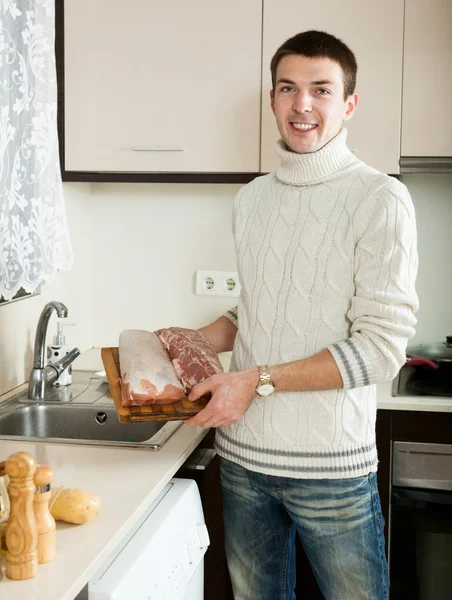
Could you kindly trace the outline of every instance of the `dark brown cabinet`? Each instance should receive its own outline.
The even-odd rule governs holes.
[[[387,529],[389,517],[390,491],[391,467],[391,444],[395,441],[443,444],[452,444],[452,413],[423,411],[379,410],[377,417],[377,443],[379,459],[378,484],[383,513],[386,522],[385,533],[387,539]]]
[[[220,479],[220,458],[216,454],[209,462],[208,466],[202,469],[190,468],[190,458],[174,476],[181,478],[193,479],[197,482],[203,506],[205,522],[209,533],[210,544],[204,558],[204,600],[233,600],[232,588],[227,567],[224,545],[224,533]],[[198,452],[209,451],[213,448],[214,430],[210,430],[198,449]]]

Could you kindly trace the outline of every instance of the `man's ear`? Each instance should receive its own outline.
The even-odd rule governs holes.
[[[274,89],[270,90],[270,100],[271,108],[274,114],[275,114],[275,108],[274,93]]]
[[[359,98],[358,94],[354,93],[349,96],[348,97],[345,102],[346,104],[346,110],[343,121],[348,121],[354,114],[356,110],[357,106],[359,102]]]

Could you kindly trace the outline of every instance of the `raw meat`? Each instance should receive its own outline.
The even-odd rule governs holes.
[[[125,330],[120,333],[119,344],[119,351],[121,378],[121,404],[126,406],[133,405],[168,404],[182,399],[185,395],[174,368],[166,352],[162,346],[157,335],[151,332],[140,330]]]
[[[186,393],[189,394],[191,390],[196,384],[200,383],[212,375],[223,372],[223,369],[215,350],[207,338],[202,334],[195,330],[176,327],[171,327],[166,329],[161,329],[156,332],[159,337],[162,344],[167,351]]]

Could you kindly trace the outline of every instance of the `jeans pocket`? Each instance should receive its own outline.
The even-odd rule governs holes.
[[[248,487],[250,480],[249,474],[247,470],[236,463],[222,457],[221,456],[220,465],[220,480],[223,489],[229,489],[233,491],[239,492],[241,488]]]
[[[372,505],[376,527],[377,535],[378,538],[377,543],[379,550],[380,561],[382,566],[382,592],[385,600],[388,598],[389,584],[389,571],[386,558],[384,530],[385,522],[382,512],[378,489],[376,473],[370,473],[369,478],[371,487],[372,501]]]
[[[377,474],[373,472],[369,473],[368,477],[370,488],[372,507],[374,517],[378,534],[383,536],[385,521],[382,513],[381,506],[378,489],[377,480]]]

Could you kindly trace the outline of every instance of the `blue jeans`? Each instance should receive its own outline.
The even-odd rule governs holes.
[[[309,480],[270,476],[250,471],[228,460],[221,458],[221,475],[227,560],[232,582],[235,600],[295,600],[295,537],[296,531],[308,557],[318,584],[326,600],[387,600],[389,581],[384,545],[384,523],[378,493],[375,472],[363,477],[339,480]]]

